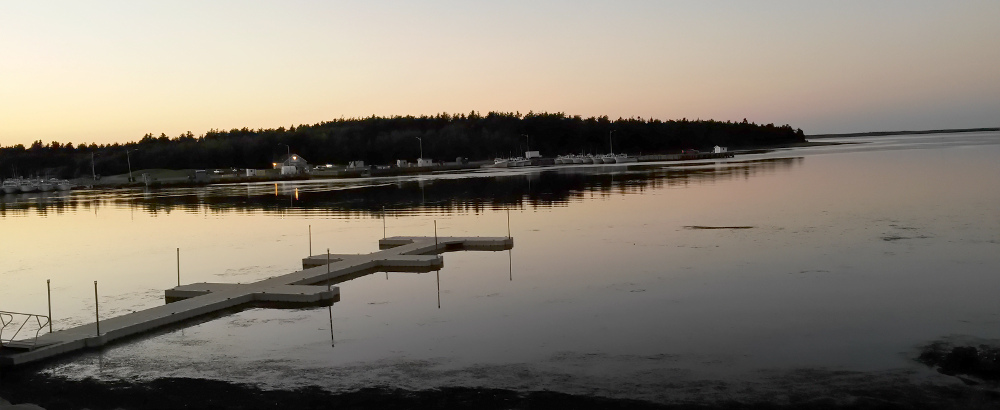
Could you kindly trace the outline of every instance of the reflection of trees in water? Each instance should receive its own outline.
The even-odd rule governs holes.
[[[0,202],[0,216],[16,216],[34,207],[42,216],[51,211],[59,213],[84,209],[98,209],[103,206],[127,207],[153,214],[164,212],[233,212],[254,213],[331,214],[351,216],[379,215],[384,207],[390,213],[446,212],[451,213],[477,213],[492,209],[558,207],[581,201],[596,194],[602,196],[634,194],[656,189],[713,183],[789,170],[802,163],[803,157],[711,163],[634,165],[627,168],[611,167],[577,167],[542,169],[535,173],[461,178],[435,178],[359,185],[355,182],[313,182],[198,188],[171,189],[149,192],[128,192],[97,195],[73,195],[13,201],[6,195]]]

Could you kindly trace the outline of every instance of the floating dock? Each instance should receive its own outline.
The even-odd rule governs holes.
[[[0,366],[6,367],[30,363],[89,348],[97,348],[120,339],[136,336],[171,325],[178,325],[196,318],[216,314],[233,313],[248,307],[298,308],[312,306],[328,306],[340,300],[340,288],[332,285],[371,273],[384,271],[425,272],[443,268],[443,252],[470,250],[475,251],[499,251],[513,248],[513,239],[509,237],[393,237],[380,240],[378,252],[358,255],[328,254],[312,255],[302,260],[302,270],[248,284],[200,283],[179,286],[165,291],[165,305],[42,335],[36,338],[5,342],[0,347]]]

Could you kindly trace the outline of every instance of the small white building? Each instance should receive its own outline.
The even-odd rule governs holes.
[[[714,148],[713,153],[719,154],[717,153],[723,153],[727,152],[727,147],[723,147],[716,145]]]
[[[309,166],[306,160],[302,157],[296,154],[291,154],[282,161],[280,162],[276,162],[272,164],[274,169],[280,169],[282,175],[294,175],[308,172]]]
[[[409,163],[405,160],[397,160],[396,162],[396,166],[399,167],[409,167]]]
[[[526,151],[525,156],[526,159],[539,158],[541,157],[540,152],[538,151]]]
[[[419,158],[417,161],[417,166],[419,167],[423,167],[432,166],[434,162],[430,159],[423,158]]]
[[[350,161],[347,168],[349,169],[364,168],[365,168],[365,164],[364,161],[357,160],[359,161]]]
[[[247,178],[248,177],[254,177],[258,175],[258,174],[256,169],[247,169],[245,170]]]

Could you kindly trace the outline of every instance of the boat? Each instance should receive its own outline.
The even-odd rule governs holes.
[[[620,154],[616,156],[615,155],[615,159],[616,163],[633,163],[638,162],[638,158],[636,157],[631,157],[625,154]]]
[[[52,191],[56,186],[51,180],[47,180],[41,179],[43,180],[36,180],[35,182],[37,187],[39,191],[44,192]]]
[[[511,158],[497,158],[494,160],[494,164],[490,165],[490,167],[497,168],[520,167],[526,166],[530,165],[531,161],[522,157],[515,157]]]
[[[27,193],[34,192],[38,190],[38,184],[36,180],[26,179],[21,179],[19,185],[19,189],[21,193]]]
[[[66,191],[71,190],[73,185],[68,180],[62,179],[54,179],[54,177],[51,181],[53,182],[55,186],[58,191]]]
[[[2,189],[5,194],[12,194],[20,192],[20,179],[6,179],[2,185]]]

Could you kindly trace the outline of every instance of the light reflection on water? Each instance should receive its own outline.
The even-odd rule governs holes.
[[[4,261],[0,299],[6,309],[44,313],[44,279],[52,278],[57,327],[89,321],[93,310],[91,280],[100,279],[109,316],[162,303],[162,290],[175,284],[174,248],[182,248],[182,281],[248,282],[296,270],[308,247],[307,229],[311,224],[314,253],[369,253],[382,236],[383,205],[388,235],[431,235],[435,220],[441,235],[504,236],[509,208],[515,247],[511,252],[448,253],[440,277],[440,310],[436,273],[376,273],[341,284],[342,300],[332,308],[335,347],[331,347],[328,309],[280,310],[254,309],[55,363],[48,371],[77,377],[140,378],[171,376],[206,377],[284,387],[314,384],[337,390],[377,385],[418,388],[458,385],[557,390],[655,399],[696,381],[755,379],[763,370],[807,367],[856,370],[904,369],[932,377],[909,359],[917,345],[953,335],[1000,339],[1000,312],[995,301],[1000,236],[999,191],[987,188],[1000,182],[999,146],[996,134],[981,135],[864,139],[867,144],[811,148],[739,157],[735,161],[619,167],[573,167],[387,179],[283,183],[244,185],[149,192],[77,192],[47,204],[4,201],[2,213]],[[693,229],[689,226],[753,226],[749,229]]]

